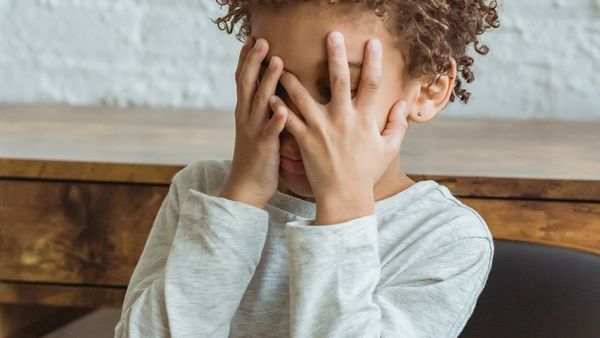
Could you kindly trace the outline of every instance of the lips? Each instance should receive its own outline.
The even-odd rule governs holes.
[[[280,156],[292,160],[296,161],[300,161],[302,160],[301,156],[287,153],[280,153]]]
[[[304,165],[302,160],[301,157],[297,156],[282,154],[280,154],[280,164],[282,168],[292,173],[301,174],[305,173]]]

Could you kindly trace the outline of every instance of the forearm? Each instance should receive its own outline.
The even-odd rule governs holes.
[[[174,336],[192,333],[199,336],[226,337],[229,332],[229,325],[257,265],[266,239],[268,216],[266,211],[222,198],[207,195],[198,191],[190,190],[182,207],[180,221],[165,269],[165,303],[171,332]]]
[[[288,242],[290,302],[291,316],[290,320],[292,337],[320,337],[324,336],[337,337],[347,336],[366,337],[379,337],[380,308],[373,302],[373,293],[380,277],[380,263],[378,251],[377,228],[377,219],[374,214],[333,225],[314,227],[306,221],[298,221],[287,223],[286,232]]]

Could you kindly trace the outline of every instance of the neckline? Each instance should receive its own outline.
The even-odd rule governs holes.
[[[394,210],[398,210],[404,208],[432,189],[438,187],[438,183],[433,180],[424,180],[416,182],[405,189],[393,195],[375,202],[374,211],[375,215],[382,215]],[[282,192],[277,189],[267,204],[289,213],[310,219],[314,218],[316,214],[316,204]]]
[[[375,201],[374,209],[374,213],[380,216],[392,211],[402,209],[409,205],[431,190],[441,187],[435,180],[422,180],[415,183],[403,190],[393,195],[381,200]],[[266,207],[271,206],[288,213],[293,214],[309,219],[313,219],[316,215],[316,204],[282,192],[276,189],[274,193],[268,202]],[[230,172],[232,160],[223,160],[227,171]]]

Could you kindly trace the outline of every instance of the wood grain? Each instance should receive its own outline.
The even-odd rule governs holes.
[[[511,240],[557,246],[600,255],[600,203],[551,202],[547,201],[463,198],[462,201],[477,211],[487,223],[492,233],[494,238]]]
[[[0,178],[24,178],[40,180],[67,180],[73,182],[92,182],[135,183],[169,185],[173,176],[185,166],[178,165],[165,165],[85,162],[74,161],[40,160],[14,159],[0,158]],[[416,181],[427,180],[433,180],[448,187],[455,195],[463,197],[482,197],[563,200],[600,201],[600,180],[535,179],[519,178],[455,176],[414,174],[409,172],[409,177]]]
[[[11,197],[3,200],[0,206],[0,280],[115,286],[125,286],[140,255],[160,205],[168,190],[167,186],[123,185],[104,183],[81,183],[38,181],[4,180],[0,182],[0,194]]]
[[[447,187],[455,196],[462,197],[501,198],[544,200],[558,200],[585,201],[596,202],[600,201],[600,181],[586,180],[544,179],[489,177],[449,176],[409,174],[409,176],[416,181],[428,179],[433,180]]]
[[[168,185],[175,173],[185,166],[179,165],[160,165],[129,163],[104,163],[77,161],[41,160],[0,158],[0,179],[5,178],[17,178],[43,180],[60,180],[92,182],[135,183]]]
[[[2,180],[0,184],[0,193],[12,196],[0,205],[0,215],[3,221],[0,228],[0,280],[13,281],[76,284],[92,286],[126,286],[142,251],[156,214],[167,192],[168,186],[127,185],[108,183],[83,183],[42,181]],[[567,202],[509,199],[475,198],[460,198],[483,216],[496,238],[515,239],[563,246],[600,254],[600,203]]]
[[[126,290],[126,286],[116,287],[106,287],[79,285],[62,285],[38,283],[8,282],[0,282],[0,303],[20,305],[34,304],[47,306],[93,308],[106,307],[119,308],[122,306]]]

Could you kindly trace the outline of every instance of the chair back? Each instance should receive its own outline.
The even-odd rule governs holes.
[[[459,337],[465,338],[520,337],[534,338],[539,337],[576,338],[600,337],[600,256],[584,252],[558,247],[507,240],[495,239],[495,254],[488,280],[478,300],[473,313]]]

